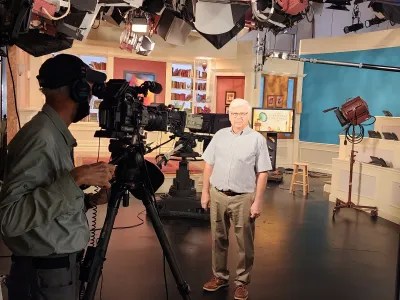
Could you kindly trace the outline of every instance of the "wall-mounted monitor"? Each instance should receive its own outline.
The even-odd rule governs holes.
[[[253,108],[252,113],[252,128],[257,131],[262,132],[292,133],[293,133],[294,115],[294,109],[277,109],[257,108]]]

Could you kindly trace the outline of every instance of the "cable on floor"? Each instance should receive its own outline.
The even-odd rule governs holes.
[[[140,226],[144,224],[144,221],[141,217],[140,219],[140,215],[144,213],[146,211],[145,209],[138,213],[136,217],[141,221],[140,223],[128,226],[125,226],[113,227],[113,230],[119,230],[135,228]],[[101,228],[96,228],[95,231],[99,231],[103,229]]]

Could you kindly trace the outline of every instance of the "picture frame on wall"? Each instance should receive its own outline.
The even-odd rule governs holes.
[[[225,114],[229,114],[229,106],[226,106],[225,109]]]
[[[267,108],[274,108],[275,106],[275,100],[276,96],[272,95],[268,95],[267,98]]]
[[[282,108],[283,106],[283,96],[281,95],[277,96],[276,95],[275,106],[277,108]]]
[[[139,86],[145,82],[146,81],[156,81],[156,77],[154,73],[135,71],[126,70],[122,73],[124,74],[124,79],[129,82],[130,87],[131,86]],[[144,98],[144,105],[148,105],[156,102],[155,97],[156,97],[154,93],[149,92],[147,96],[147,97]]]
[[[234,91],[226,91],[225,96],[225,105],[229,106],[232,101],[232,100],[236,98],[236,92]]]

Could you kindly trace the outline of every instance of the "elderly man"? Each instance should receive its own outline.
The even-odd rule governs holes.
[[[254,245],[255,219],[260,216],[262,203],[267,182],[267,171],[272,169],[267,146],[266,139],[259,133],[248,126],[251,107],[245,99],[235,99],[230,103],[229,116],[232,127],[222,129],[215,134],[203,155],[205,166],[203,176],[203,187],[201,200],[202,208],[207,209],[210,205],[210,215],[212,239],[212,265],[213,277],[202,288],[207,291],[215,291],[224,286],[228,286],[229,272],[227,268],[227,259],[229,242],[228,238],[230,225],[233,225],[239,249],[238,261],[235,282],[236,286],[234,298],[238,300],[244,300],[248,298],[247,286],[250,282],[250,274],[254,259]]]

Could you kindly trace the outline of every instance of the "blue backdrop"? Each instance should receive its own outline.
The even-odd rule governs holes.
[[[333,111],[324,114],[323,110],[331,107],[340,106],[348,99],[360,96],[368,103],[370,115],[383,116],[382,110],[390,110],[394,116],[400,116],[400,73],[328,65],[305,63],[304,72],[307,76],[303,80],[302,109],[300,128],[300,141],[335,144],[339,143],[338,135],[342,129]],[[334,53],[304,56],[302,57],[343,62],[364,63],[391,66],[400,66],[400,47],[372,50]],[[366,136],[368,129],[372,129],[373,126],[365,127]]]

